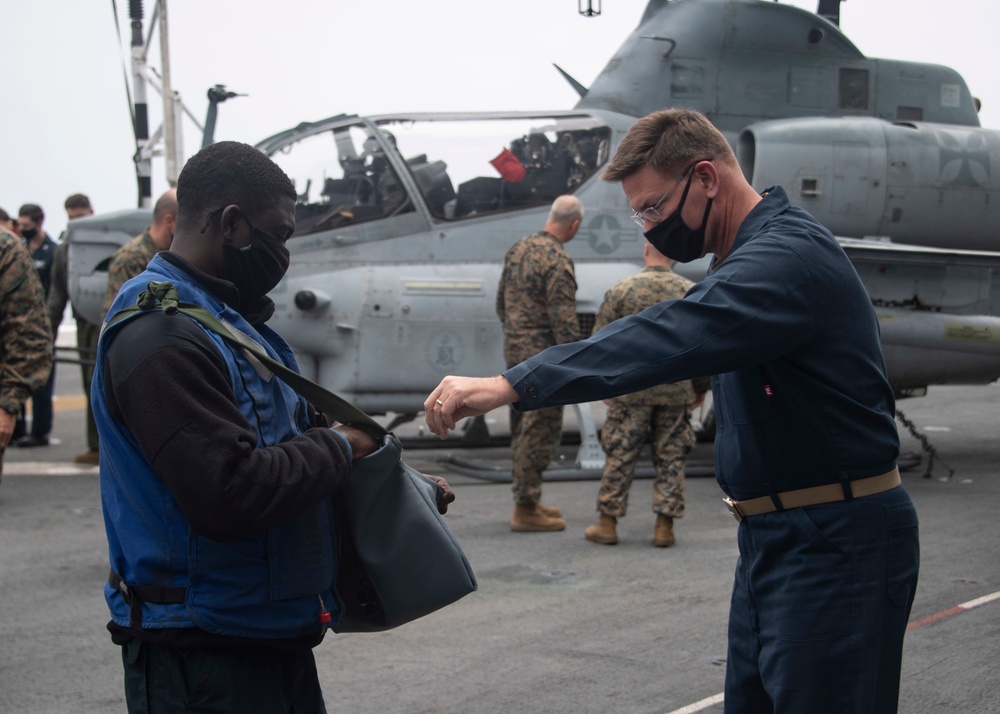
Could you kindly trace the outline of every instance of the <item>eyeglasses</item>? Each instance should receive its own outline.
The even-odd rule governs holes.
[[[656,223],[664,218],[658,209],[673,193],[695,165],[701,162],[701,159],[689,165],[684,171],[676,183],[656,202],[640,211],[634,212],[630,217],[631,221],[641,228],[645,228],[645,222]]]

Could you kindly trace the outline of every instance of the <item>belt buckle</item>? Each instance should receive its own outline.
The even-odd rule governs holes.
[[[727,496],[722,499],[737,522],[741,522],[745,516],[739,511],[739,502]]]

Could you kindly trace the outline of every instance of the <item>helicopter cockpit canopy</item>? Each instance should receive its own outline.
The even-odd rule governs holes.
[[[612,130],[590,115],[457,117],[445,115],[412,115],[407,117],[346,120],[335,125],[317,126],[281,146],[270,156],[291,177],[297,190],[296,236],[414,212],[419,204],[425,205],[433,220],[443,222],[549,204],[558,195],[574,192],[608,160]]]

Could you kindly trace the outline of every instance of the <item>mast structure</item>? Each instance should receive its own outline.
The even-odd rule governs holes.
[[[143,36],[143,0],[129,0],[129,11],[131,26],[131,63],[133,106],[133,125],[137,149],[133,159],[136,165],[139,207],[150,207],[152,203],[152,158],[163,157],[166,163],[166,180],[171,187],[176,186],[179,172],[184,163],[184,157],[181,115],[186,114],[201,132],[203,127],[181,100],[179,94],[171,86],[167,8],[167,0],[155,0],[153,14],[150,19],[148,35]],[[149,114],[147,88],[151,88],[161,96],[163,121],[151,135],[149,129]],[[161,70],[157,72],[148,62],[153,32],[158,29]]]

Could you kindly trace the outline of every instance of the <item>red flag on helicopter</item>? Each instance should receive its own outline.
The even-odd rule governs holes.
[[[489,162],[499,173],[503,180],[512,183],[520,182],[526,175],[526,170],[524,166],[521,162],[508,148],[504,148],[499,155]]]

